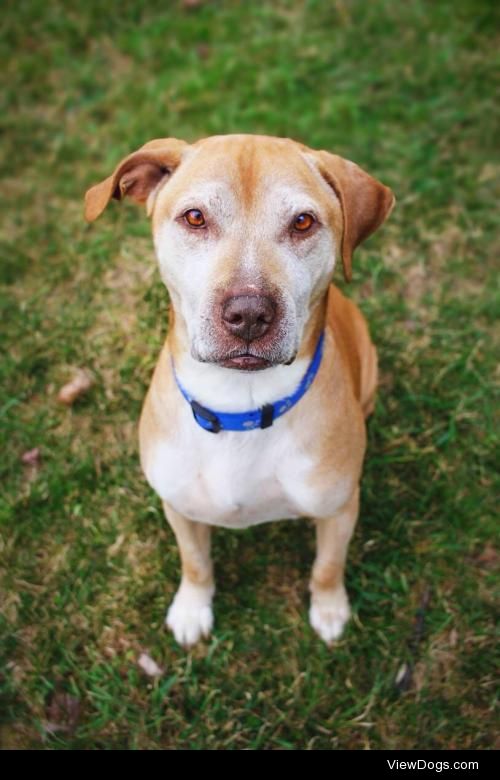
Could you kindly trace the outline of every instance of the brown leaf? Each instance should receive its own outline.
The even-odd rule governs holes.
[[[149,655],[145,653],[141,653],[138,662],[139,667],[150,677],[158,677],[163,675],[164,671]]]
[[[61,403],[70,406],[81,396],[87,392],[92,386],[94,382],[92,374],[87,369],[78,369],[71,380],[61,388],[56,399]]]
[[[29,485],[36,480],[41,467],[40,458],[40,449],[37,447],[23,453],[21,456],[21,461],[23,464],[23,474],[26,485]]]
[[[373,296],[374,292],[373,284],[372,280],[367,280],[360,286],[359,291],[361,298],[370,298]]]
[[[198,56],[202,61],[207,60],[210,55],[211,51],[211,49],[209,45],[202,43],[203,44],[199,44],[196,48],[196,52]]]
[[[48,719],[44,723],[44,728],[47,733],[52,734],[59,732],[73,734],[78,726],[81,714],[81,703],[79,699],[64,692],[55,692],[52,697],[47,708],[47,713]]]
[[[477,556],[477,562],[487,568],[494,568],[498,563],[499,556],[497,551],[493,545],[489,542],[488,542],[479,556]]]
[[[400,690],[406,690],[411,683],[412,679],[412,671],[411,667],[408,663],[404,662],[399,667],[394,680],[396,687]]]
[[[38,466],[40,461],[40,449],[37,447],[23,453],[21,457],[21,461],[28,466]]]

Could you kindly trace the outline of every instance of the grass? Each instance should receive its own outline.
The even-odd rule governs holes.
[[[202,2],[190,10],[182,2],[96,1],[74,4],[25,0],[6,3],[2,15],[2,171],[0,424],[2,435],[0,518],[1,529],[0,742],[3,747],[128,748],[492,748],[495,740],[494,584],[498,558],[491,541],[496,529],[494,395],[499,213],[494,209],[500,166],[495,152],[498,7],[486,0],[379,2]],[[179,570],[176,547],[156,499],[145,483],[138,464],[136,429],[141,404],[166,328],[166,295],[156,272],[147,219],[131,205],[115,206],[93,227],[83,224],[81,198],[87,187],[109,174],[118,159],[151,138],[172,135],[187,139],[238,131],[286,135],[352,158],[395,190],[399,204],[384,229],[356,254],[354,281],[347,291],[365,311],[381,357],[382,378],[376,413],[370,422],[360,521],[349,558],[348,580],[355,616],[341,642],[331,650],[317,640],[307,623],[307,582],[314,542],[308,523],[286,523],[215,535],[215,559],[219,564],[215,634],[208,643],[186,654],[163,629],[164,612],[175,590]],[[69,410],[57,404],[55,395],[74,367],[91,367],[97,380],[92,392]],[[152,681],[136,665],[140,652],[148,652],[165,671]],[[394,681],[404,662],[414,667],[411,684],[402,692]],[[414,616],[428,595],[424,634],[417,643]],[[39,468],[24,466],[20,456],[33,447],[41,448]]]

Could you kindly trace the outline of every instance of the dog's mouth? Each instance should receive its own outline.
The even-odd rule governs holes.
[[[224,357],[219,358],[214,361],[221,367],[243,371],[260,371],[274,366],[281,365],[289,366],[295,361],[296,354],[286,361],[282,359],[272,359],[254,354],[247,351],[248,352],[237,354],[230,354]]]
[[[247,353],[241,355],[224,359],[219,361],[219,365],[223,367],[247,371],[259,371],[270,367],[274,364],[270,360]]]

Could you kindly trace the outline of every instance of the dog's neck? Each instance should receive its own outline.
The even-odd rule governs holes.
[[[198,403],[208,408],[224,412],[240,412],[256,409],[293,393],[307,370],[325,322],[327,295],[313,310],[304,329],[304,334],[295,361],[290,365],[278,365],[259,371],[242,371],[221,367],[211,363],[203,363],[193,358],[187,345],[187,336],[181,320],[172,311],[167,343],[175,358],[175,370],[182,385]]]

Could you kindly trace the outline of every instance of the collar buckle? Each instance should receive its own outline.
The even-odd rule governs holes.
[[[273,404],[265,404],[261,410],[261,415],[260,428],[264,429],[272,426],[275,412]]]
[[[216,434],[221,430],[221,424],[219,418],[212,412],[195,401],[191,399],[190,403],[193,413],[193,415],[197,423],[206,430]],[[200,422],[199,418],[204,421],[205,422]],[[208,426],[203,423],[208,423]]]

